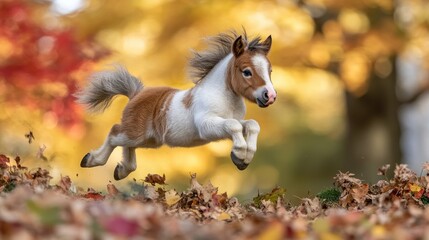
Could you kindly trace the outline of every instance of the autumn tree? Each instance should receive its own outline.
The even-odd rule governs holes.
[[[77,81],[85,76],[93,68],[93,64],[109,52],[91,39],[91,35],[85,38],[78,38],[73,29],[62,22],[60,17],[51,15],[48,10],[49,4],[42,4],[25,0],[1,0],[0,5],[0,61],[0,102],[9,107],[25,105],[31,111],[37,108],[44,113],[44,117],[65,128],[71,128],[83,124],[81,120],[83,113],[81,107],[77,106],[72,95],[78,86]]]
[[[411,45],[415,39],[415,31],[420,31],[426,35],[425,21],[403,15],[406,9],[423,7],[424,1],[414,1],[410,3],[403,1],[369,1],[324,1],[323,5],[303,4],[313,13],[316,26],[312,45],[307,58],[310,65],[331,71],[339,76],[344,86],[344,98],[346,105],[346,119],[347,123],[345,164],[347,169],[363,175],[370,180],[373,172],[380,166],[386,163],[394,164],[402,162],[400,123],[398,119],[400,106],[404,104],[411,104],[423,93],[427,90],[427,85],[423,86],[412,95],[404,98],[398,92],[398,78],[397,59],[407,46]]]

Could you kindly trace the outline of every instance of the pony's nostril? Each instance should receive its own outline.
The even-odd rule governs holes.
[[[267,101],[269,100],[268,91],[266,90],[265,89],[262,95],[264,100]]]

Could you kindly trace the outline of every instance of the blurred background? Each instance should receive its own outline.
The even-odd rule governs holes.
[[[20,155],[25,165],[50,167],[54,179],[68,174],[78,186],[104,189],[108,181],[113,181],[113,171],[122,154],[119,147],[115,150],[106,166],[82,170],[79,165],[81,159],[88,151],[99,147],[113,124],[119,122],[122,110],[127,102],[127,98],[119,96],[103,115],[90,115],[74,102],[73,92],[86,84],[86,79],[91,72],[108,68],[111,63],[122,63],[147,86],[167,85],[183,89],[194,86],[186,77],[187,60],[191,56],[190,49],[205,49],[204,37],[235,29],[239,31],[245,27],[249,35],[265,38],[272,34],[273,44],[269,57],[273,66],[272,81],[279,95],[275,104],[265,110],[249,103],[247,117],[255,119],[261,124],[258,150],[251,165],[243,172],[237,170],[229,158],[231,141],[223,141],[196,148],[163,148],[154,150],[138,149],[138,169],[125,180],[114,183],[124,192],[134,179],[138,182],[149,173],[166,174],[170,187],[181,189],[188,187],[189,172],[196,172],[201,182],[211,181],[215,186],[246,201],[259,192],[269,191],[277,185],[286,188],[289,199],[311,195],[331,185],[333,176],[339,171],[349,171],[370,182],[377,180],[376,170],[384,164],[406,163],[419,173],[422,163],[429,160],[429,102],[429,64],[429,2],[422,0],[357,0],[349,1],[333,0],[223,1],[207,0],[193,1],[153,0],[149,1],[75,0],[0,0],[0,152],[11,156]]]

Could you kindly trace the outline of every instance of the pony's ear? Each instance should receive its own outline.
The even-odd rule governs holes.
[[[269,54],[268,53],[270,50],[272,42],[272,37],[270,36],[272,35],[268,36],[266,40],[260,44],[263,46],[262,50],[263,50],[265,54]]]
[[[238,57],[244,52],[245,48],[245,44],[242,38],[242,36],[239,36],[234,42],[232,46],[232,51],[235,57]]]

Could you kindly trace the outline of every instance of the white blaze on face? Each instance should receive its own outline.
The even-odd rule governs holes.
[[[264,87],[268,90],[268,94],[270,97],[270,99],[276,97],[276,93],[270,79],[269,72],[269,63],[265,56],[261,54],[257,54],[251,58],[251,60],[253,64],[258,75],[263,79],[265,83]]]

